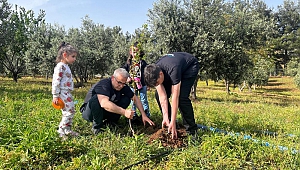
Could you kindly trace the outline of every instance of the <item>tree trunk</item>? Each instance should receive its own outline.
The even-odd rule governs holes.
[[[14,72],[12,73],[13,75],[13,79],[16,83],[18,80],[18,73]]]
[[[230,91],[229,86],[229,81],[227,80],[225,80],[226,91],[229,95]]]
[[[47,71],[45,78],[46,78],[47,81],[49,79],[49,75]]]
[[[239,83],[239,89],[241,93],[243,90],[246,86],[246,83],[247,82],[243,81],[243,85],[241,86]]]

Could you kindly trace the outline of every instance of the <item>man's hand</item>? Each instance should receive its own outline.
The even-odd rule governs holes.
[[[143,116],[142,114],[142,120],[145,127],[145,125],[147,121],[150,126],[154,126],[155,125],[153,121],[152,123],[152,119],[151,121],[147,116]]]
[[[132,119],[134,114],[134,111],[131,109],[125,109],[125,111],[124,116],[129,119]]]
[[[168,114],[163,114],[162,128],[167,127],[169,127],[170,122],[169,121]]]
[[[176,125],[176,121],[172,122],[172,120],[168,127],[168,133],[172,133],[172,139],[177,139],[177,132]]]

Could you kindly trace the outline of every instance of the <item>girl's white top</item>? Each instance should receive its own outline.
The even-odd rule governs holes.
[[[59,62],[54,69],[53,77],[52,82],[52,91],[53,97],[59,97],[61,91],[73,91],[74,88],[72,74],[70,69],[68,65],[63,63],[64,62]]]

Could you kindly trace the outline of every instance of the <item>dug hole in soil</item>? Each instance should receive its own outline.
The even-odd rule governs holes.
[[[179,148],[184,147],[186,146],[186,142],[185,144],[184,140],[187,136],[187,134],[186,130],[184,126],[179,126],[179,128],[177,128],[177,139],[172,139],[172,133],[168,134],[168,129],[166,128],[161,128],[153,126],[150,126],[145,129],[145,132],[150,135],[150,140],[149,138],[148,143],[152,143],[155,141],[160,141],[164,147]]]

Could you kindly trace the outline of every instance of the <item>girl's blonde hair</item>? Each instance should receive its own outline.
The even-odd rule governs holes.
[[[68,43],[62,42],[59,47],[58,50],[57,58],[56,59],[56,63],[59,63],[63,58],[63,53],[65,52],[69,55],[75,53],[79,54],[78,53],[78,50],[74,47]]]

